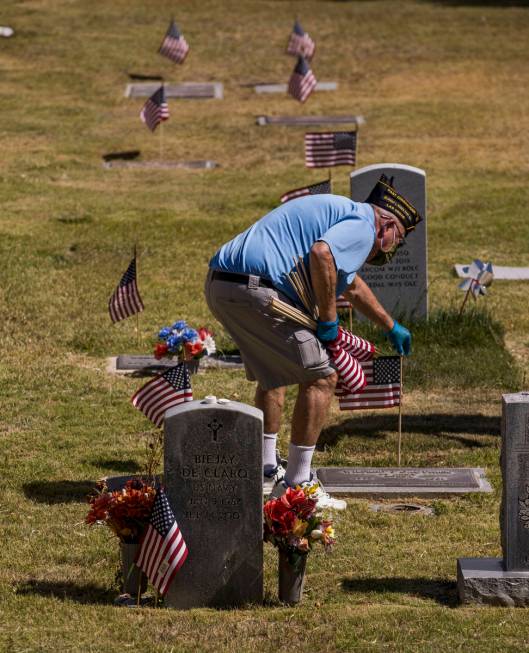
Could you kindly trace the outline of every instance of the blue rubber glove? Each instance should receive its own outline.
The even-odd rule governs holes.
[[[339,321],[337,317],[335,321],[322,321],[318,320],[317,327],[316,335],[319,340],[324,343],[328,343],[334,341],[338,336],[338,325]]]
[[[411,334],[409,330],[395,321],[391,330],[385,334],[389,339],[397,353],[408,356],[411,352]]]

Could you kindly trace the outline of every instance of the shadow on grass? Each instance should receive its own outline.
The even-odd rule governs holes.
[[[426,578],[407,578],[395,577],[393,578],[367,578],[357,579],[346,578],[342,580],[342,589],[344,592],[379,593],[398,593],[436,601],[442,605],[450,607],[456,607],[459,602],[457,592],[457,586],[455,582],[443,580],[438,580]]]
[[[92,494],[95,488],[96,482],[92,480],[75,481],[63,480],[57,481],[37,481],[24,484],[23,489],[25,496],[29,499],[41,503],[54,504],[76,502],[85,502],[88,495]]]
[[[17,585],[15,591],[17,595],[37,595],[64,600],[69,600],[84,604],[112,604],[116,594],[107,587],[91,584],[77,584],[72,582],[40,580],[31,580]]]
[[[131,459],[99,458],[94,458],[88,461],[96,467],[118,472],[134,474],[135,473],[141,471],[142,467],[135,460]]]
[[[501,427],[500,417],[475,414],[444,414],[433,413],[425,415],[403,415],[403,430],[408,433],[418,433],[455,441],[467,447],[485,447],[489,445],[472,437],[466,437],[461,433],[466,433],[474,436],[478,435],[499,436]],[[329,427],[323,430],[318,441],[318,449],[336,444],[340,439],[349,436],[358,436],[372,439],[379,438],[384,438],[387,432],[394,432],[397,427],[397,415],[393,413],[389,414],[382,414],[354,417]]]

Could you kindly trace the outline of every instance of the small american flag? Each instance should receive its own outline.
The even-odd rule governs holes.
[[[298,20],[296,20],[287,45],[287,53],[294,56],[302,56],[309,60],[313,57],[315,49],[315,44],[307,32],[305,32],[301,26]]]
[[[166,102],[164,86],[162,85],[145,103],[140,113],[140,118],[150,130],[154,132],[159,123],[168,119],[170,114],[167,102]]]
[[[333,363],[339,375],[339,386],[336,393],[338,396],[345,392],[352,393],[356,393],[361,391],[365,387],[367,382],[361,362],[370,360],[373,356],[375,351],[374,345],[368,341],[355,335],[340,327],[338,330],[338,338],[327,346],[330,353]]]
[[[319,182],[308,186],[291,190],[281,196],[280,201],[283,203],[296,198],[308,195],[323,194],[331,194],[331,185],[329,180]]]
[[[143,537],[135,559],[136,564],[147,576],[155,588],[162,596],[166,594],[175,575],[187,558],[188,550],[166,496],[162,490],[158,489],[147,529]]]
[[[108,306],[110,317],[113,323],[117,322],[131,316],[144,310],[144,306],[137,287],[136,268],[136,256],[131,261],[126,271],[123,275],[118,286],[110,298]]]
[[[342,165],[349,165],[354,166],[356,162],[356,156],[357,136],[355,131],[350,132],[309,132],[305,134],[305,163],[307,167],[315,168],[322,167],[332,167]]]
[[[288,93],[303,104],[310,95],[316,86],[317,82],[315,77],[306,61],[303,57],[299,57],[298,61],[289,81],[288,88]]]
[[[189,46],[186,40],[179,30],[174,20],[171,20],[169,27],[163,40],[158,52],[172,61],[176,63],[183,63],[189,51]]]
[[[401,387],[400,356],[387,356],[377,358],[370,361],[361,362],[366,381],[365,387],[359,392],[348,392],[338,391],[340,410],[372,409],[392,407],[400,404]]]
[[[170,368],[162,374],[157,376],[139,389],[131,399],[132,404],[141,411],[158,427],[162,425],[166,410],[187,401],[192,401],[193,397],[189,373],[184,362]]]

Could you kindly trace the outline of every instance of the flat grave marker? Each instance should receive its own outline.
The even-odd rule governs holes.
[[[360,276],[364,280],[387,311],[398,319],[412,320],[427,318],[428,314],[427,228],[426,203],[426,175],[423,170],[406,165],[392,163],[371,165],[350,173],[351,198],[355,201],[364,202],[383,172],[389,177],[394,177],[394,187],[417,208],[423,219],[413,232],[409,234],[403,247],[399,249],[391,262],[381,267],[366,265],[360,270]]]
[[[239,402],[205,403],[214,397],[202,401],[195,401],[177,406],[167,411],[165,418],[164,480],[169,501],[189,550],[188,558],[176,576],[165,599],[167,606],[182,609],[197,607],[231,607],[263,602],[262,465],[262,442],[263,432],[262,411]]]
[[[223,99],[223,84],[219,82],[205,83],[178,83],[166,82],[164,86],[166,98],[195,99]],[[161,82],[157,81],[155,82],[133,83],[126,84],[124,96],[128,98],[137,98],[150,97],[160,86]]]
[[[109,371],[116,373],[145,372],[145,374],[158,373],[178,364],[178,360],[165,358],[157,359],[153,356],[149,355],[130,355],[124,354],[108,359]],[[217,354],[212,356],[205,356],[198,360],[187,362],[191,374],[195,373],[201,369],[245,369],[240,355],[223,355]]]
[[[258,84],[254,85],[254,91],[259,94],[286,93],[288,85],[284,83],[274,84]],[[337,90],[338,86],[338,82],[317,82],[317,83],[314,89],[316,91],[333,91]]]
[[[321,468],[317,470],[316,475],[326,490],[332,494],[343,494],[358,497],[387,497],[404,496],[431,497],[455,495],[471,492],[492,492],[491,487],[485,477],[484,470],[477,468],[419,468],[389,467],[377,468],[347,467],[345,468]]]
[[[156,160],[140,161],[118,160],[103,161],[103,167],[106,169],[174,169],[182,168],[189,169],[214,169],[220,165],[216,162],[209,160],[183,161]]]
[[[272,125],[303,126],[313,126],[329,124],[351,124],[359,126],[365,124],[365,120],[363,116],[359,115],[329,116],[322,115],[318,116],[273,116],[261,115],[256,117],[256,124],[261,126]]]

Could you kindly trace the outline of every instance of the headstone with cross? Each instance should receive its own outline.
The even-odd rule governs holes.
[[[182,609],[197,607],[226,607],[263,602],[262,487],[262,411],[247,405],[209,397],[202,401],[187,402],[167,411],[165,421],[164,479],[168,498],[189,551],[188,558],[175,577],[166,598],[167,606]]]

